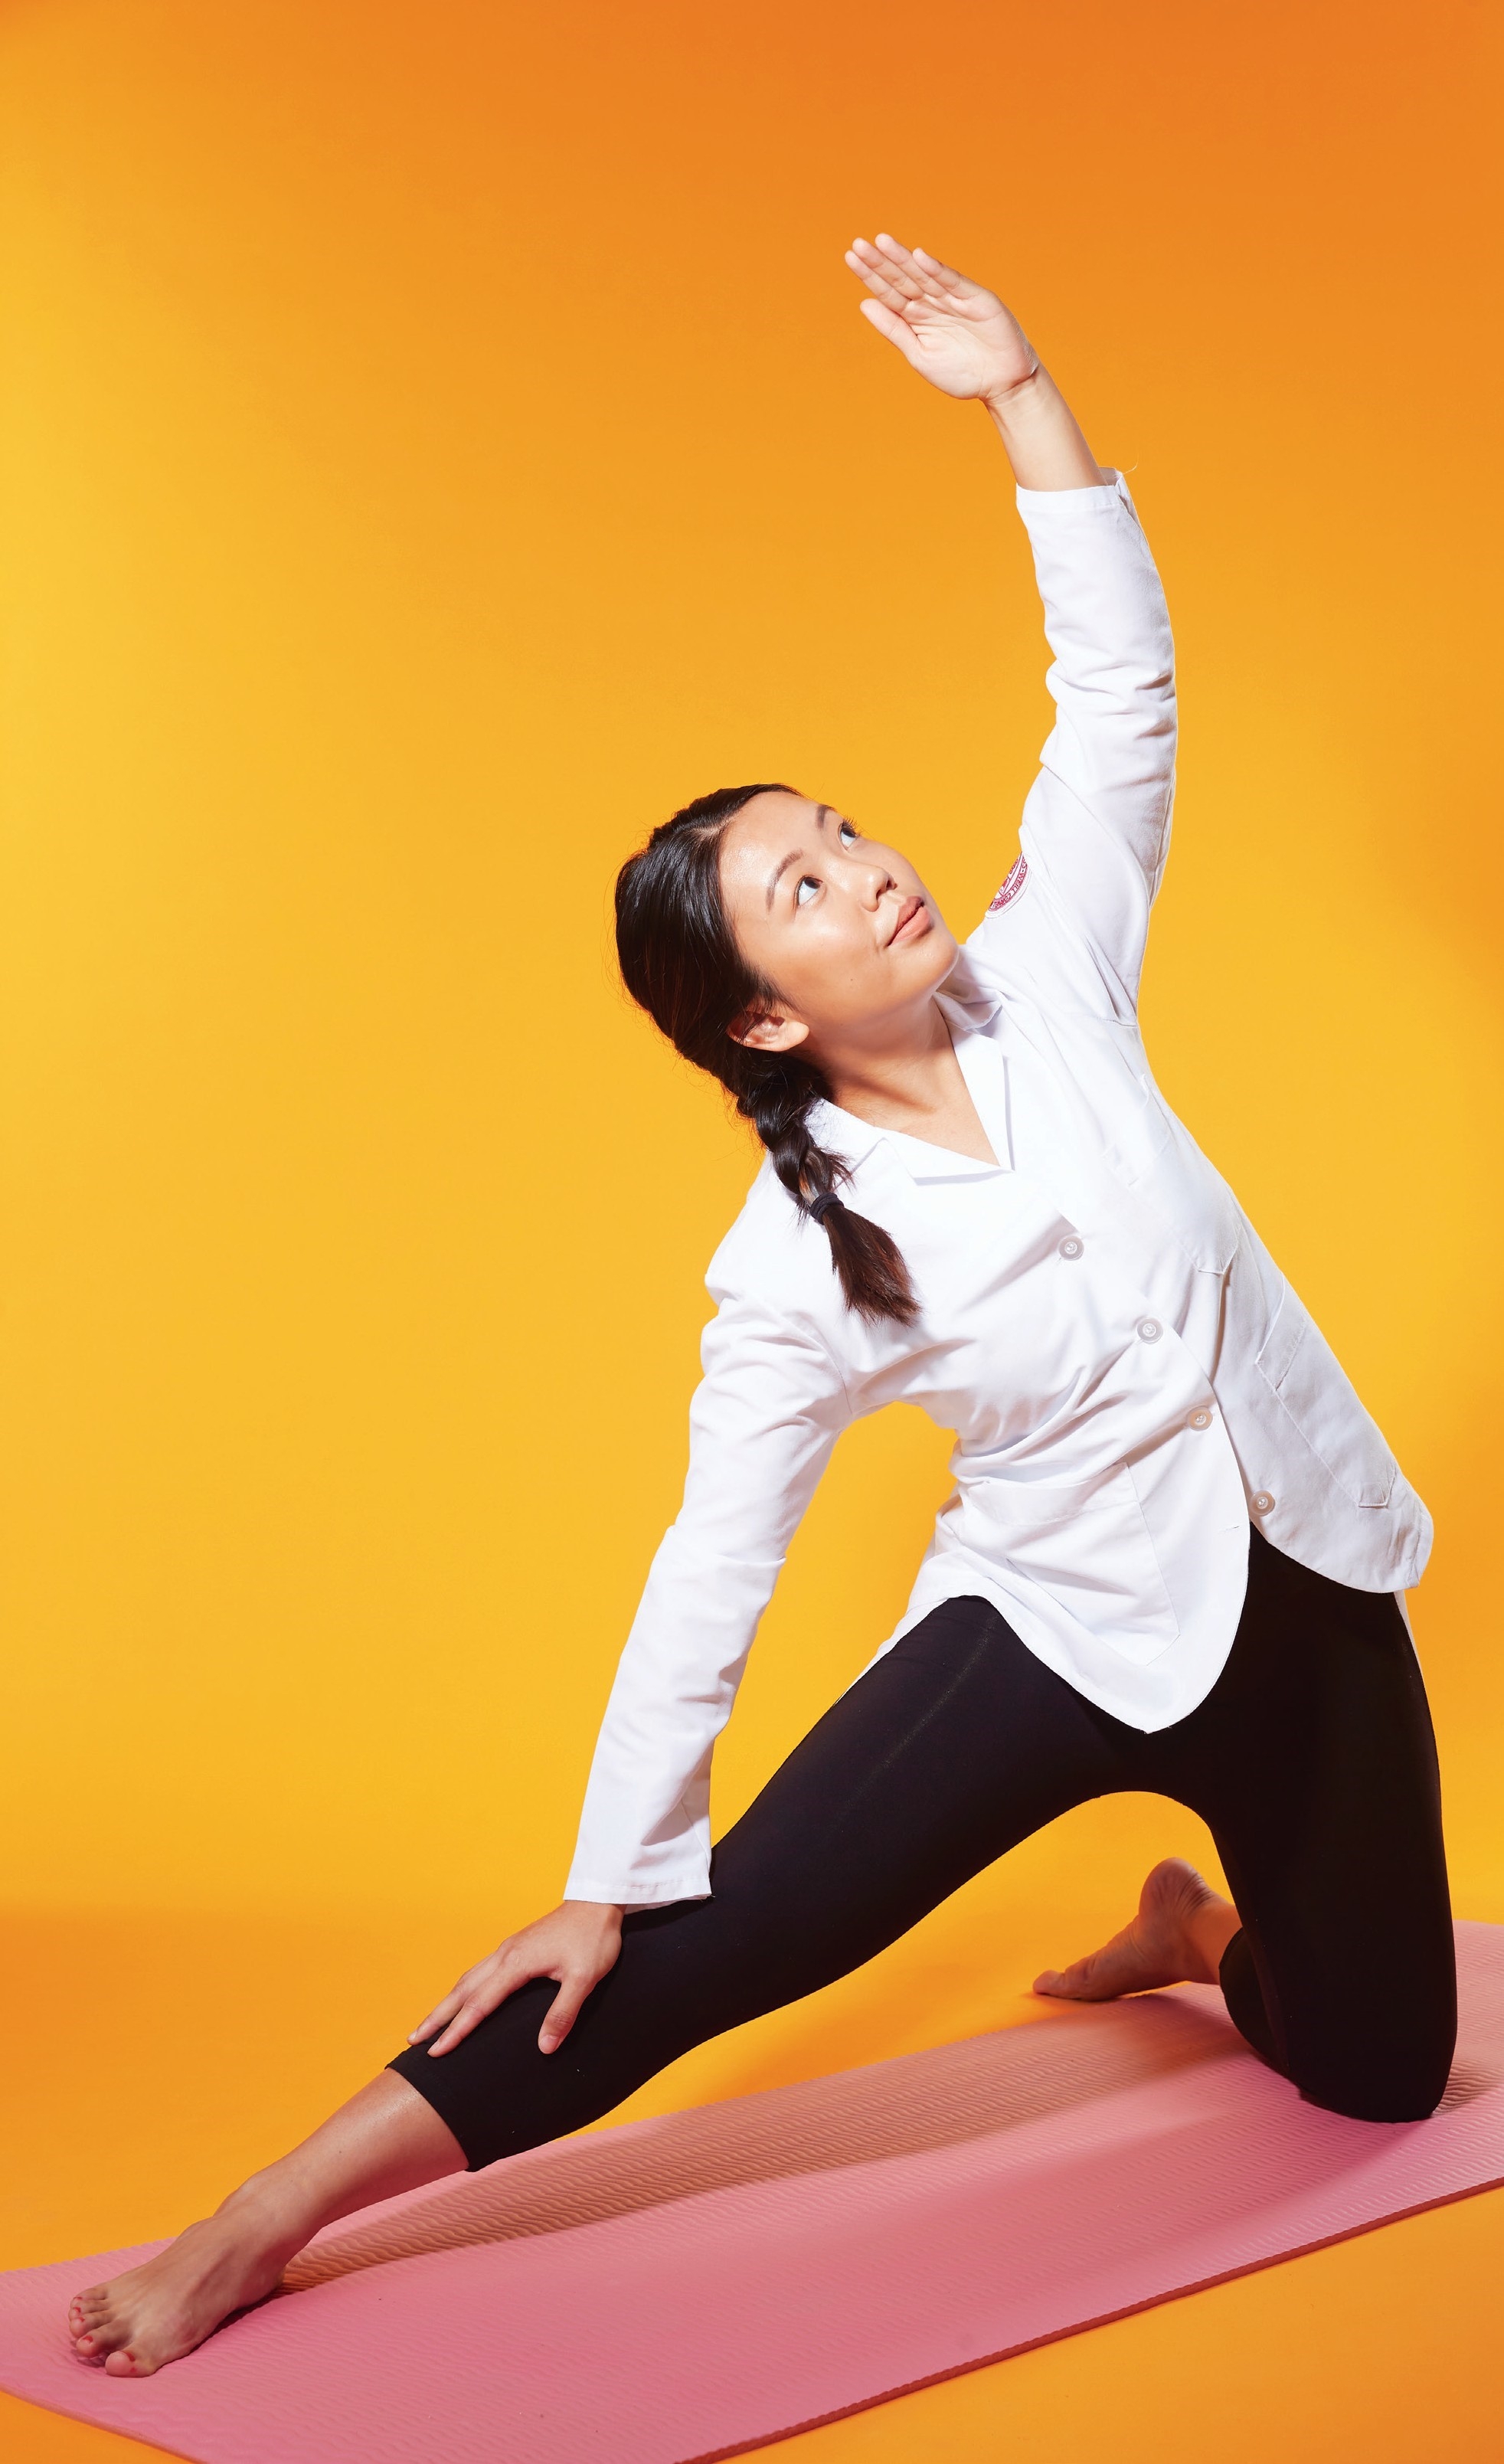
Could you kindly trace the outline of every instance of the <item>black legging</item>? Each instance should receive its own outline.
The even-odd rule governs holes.
[[[445,2119],[473,2169],[591,2123],[693,2045],[814,1991],[864,1963],[1019,1840],[1085,1800],[1123,1790],[1160,1793],[1192,1808],[1210,1827],[1242,1923],[1220,1965],[1229,2013],[1252,2046],[1315,2102],[1359,2118],[1402,2122],[1429,2114],[1446,2084],[1455,2035],[1455,1976],[1435,1747],[1421,1674],[1396,1600],[1348,1589],[1296,1565],[1253,1532],[1247,1601],[1228,1663],[1209,1697],[1179,1724],[1146,1736],[1092,1705],[1030,1653],[991,1603],[968,1596],[940,1605],[856,1682],[792,1754],[712,1854],[711,1897],[626,1915],[619,1963],[592,1992],[563,2047],[545,2057],[535,2041],[555,1983],[526,1984],[446,2057],[409,2047],[392,2064]]]

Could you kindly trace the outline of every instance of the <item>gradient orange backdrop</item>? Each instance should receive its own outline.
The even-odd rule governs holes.
[[[1480,5],[974,7],[482,5],[480,0],[32,0],[0,15],[4,103],[5,1152],[5,1891],[43,1947],[131,1938],[201,1946],[225,1925],[403,1940],[402,1996],[371,2000],[361,2061],[381,2057],[464,1957],[557,1896],[600,1705],[650,1554],[677,1503],[708,1259],[756,1162],[712,1090],[665,1053],[615,986],[607,915],[615,866],[686,795],[748,775],[790,777],[908,847],[964,932],[1004,874],[1047,715],[1038,615],[1004,462],[984,415],[934,396],[865,325],[840,254],[853,232],[890,227],[1001,288],[1074,401],[1099,457],[1126,468],[1167,583],[1182,669],[1184,746],[1175,851],[1150,953],[1146,1023],[1160,1078],[1321,1321],[1437,1517],[1435,1564],[1411,1604],[1441,1734],[1458,1912],[1504,1920],[1498,1575],[1500,923],[1497,329],[1492,312],[1498,46]],[[1085,1811],[982,1882],[867,1979],[683,2066],[666,2097],[716,2093],[996,2022],[1029,1970],[1128,1897],[1148,1857],[1203,1838],[1188,1815],[1141,1799]],[[797,1544],[717,1765],[718,1819],[730,1816],[894,1622],[944,1484],[945,1440],[899,1411],[846,1440]],[[76,2230],[123,2239],[182,2218],[92,2208],[80,2171]]]

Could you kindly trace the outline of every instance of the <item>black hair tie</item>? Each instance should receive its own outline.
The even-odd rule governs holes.
[[[822,1224],[827,1214],[842,1202],[839,1197],[831,1193],[818,1195],[811,1201],[807,1210],[810,1217],[817,1224]]]

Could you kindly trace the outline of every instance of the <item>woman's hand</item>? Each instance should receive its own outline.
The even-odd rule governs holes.
[[[930,383],[954,399],[998,400],[1034,377],[1040,364],[1015,319],[998,297],[921,250],[912,253],[888,234],[880,233],[875,244],[859,237],[846,253],[845,263],[863,280],[872,296],[861,303],[861,312]]]
[[[407,2040],[415,2046],[443,2031],[427,2050],[435,2057],[447,2053],[521,1985],[536,1976],[557,1979],[559,1989],[543,2020],[538,2041],[542,2053],[554,2053],[569,2033],[588,1994],[615,1964],[620,1952],[622,1909],[617,1905],[567,1900],[557,1909],[504,1941],[494,1952],[465,1973]]]
[[[872,295],[861,302],[861,312],[925,379],[954,399],[984,401],[1002,438],[1018,483],[1029,490],[1078,489],[1103,485],[1103,478],[1075,420],[1012,313],[997,297],[921,250],[910,252],[888,234],[880,233],[875,244],[857,238],[844,258]]]

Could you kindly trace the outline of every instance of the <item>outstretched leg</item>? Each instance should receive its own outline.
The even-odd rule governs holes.
[[[539,2053],[538,2027],[556,1987],[539,1979],[522,1987],[440,2058],[414,2045],[394,2065],[443,2115],[475,2168],[587,2125],[694,2045],[809,1994],[863,1965],[1011,1846],[1085,1798],[1137,1782],[1124,1775],[1118,1738],[1128,1735],[1030,1653],[989,1602],[966,1596],[944,1603],[865,1672],[815,1727],[713,1852],[710,1897],[627,1914],[618,1963],[593,1991],[556,2053]]]
[[[299,2148],[251,2180],[155,2260],[76,2297],[70,2319],[78,2353],[116,2375],[145,2374],[188,2352],[230,2314],[269,2294],[292,2256],[320,2226],[384,2196],[557,2137],[599,2117],[691,2045],[805,1994],[861,1965],[1011,1845],[1082,1799],[1124,1784],[1102,1718],[1030,1654],[986,1601],[947,1602],[866,1672],[818,1723],[714,1852],[711,1898],[628,1914],[618,1964],[590,1996],[564,2043],[545,2057],[537,2045],[540,2019],[556,1988],[543,1979],[527,1984],[443,2057],[414,2045]]]
[[[77,2294],[70,2306],[69,2323],[77,2355],[118,2376],[144,2376],[193,2349],[229,2316],[262,2299],[274,2286],[291,2258],[322,2226],[351,2211],[464,2167],[464,2152],[431,2106],[389,2070],[371,2082],[295,2149],[234,2191],[212,2215],[192,2225],[160,2255],[120,2277]]]
[[[1096,1709],[1029,1652],[989,1602],[965,1597],[943,1604],[868,1670],[824,1716],[714,1851],[711,1897],[627,1915],[619,1963],[590,1995],[565,2042],[546,2057],[538,2048],[539,2022],[556,1988],[543,1979],[526,1984],[443,2057],[414,2045],[296,2151],[253,2179],[157,2259],[76,2301],[77,2350],[121,2375],[148,2371],[188,2351],[232,2311],[263,2297],[308,2236],[337,2215],[468,2165],[472,2169],[584,2126],[693,2045],[807,1994],[863,1964],[1013,1844],[1087,1797],[1143,1784],[1124,1753],[1136,1735]]]

